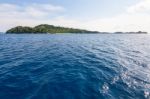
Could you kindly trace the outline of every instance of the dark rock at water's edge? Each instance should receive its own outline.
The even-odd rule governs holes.
[[[26,33],[30,34],[34,33],[32,34],[37,34],[42,33],[40,34],[53,33],[100,33],[96,31],[90,31],[82,29],[78,29],[63,27],[57,26],[45,24],[41,24],[41,25],[36,26],[32,28],[33,27],[19,26],[15,27],[10,29],[5,32],[8,34],[22,34]]]

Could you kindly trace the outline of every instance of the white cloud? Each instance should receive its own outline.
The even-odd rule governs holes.
[[[0,4],[0,14],[1,12],[0,17],[3,18],[7,17],[12,18],[30,18],[28,17],[33,18],[43,18],[48,17],[53,14],[57,14],[56,13],[64,11],[64,8],[60,6],[56,6],[48,4],[32,4],[28,6],[23,6],[25,5],[21,6],[12,4]]]
[[[0,31],[5,31],[11,27],[19,25],[26,25],[28,26],[37,25],[38,22],[40,24],[49,21],[48,19],[52,16],[56,16],[56,15],[65,11],[65,7],[64,9],[63,7],[49,4],[38,4],[34,3],[34,4],[27,5],[23,5],[7,4],[0,4]]]
[[[0,30],[4,31],[10,28],[18,25],[29,26],[34,26],[40,24],[50,24],[64,26],[68,27],[81,28],[91,30],[114,32],[117,31],[145,31],[150,32],[150,13],[148,13],[150,6],[150,4],[148,7],[147,3],[148,3],[148,5],[150,0],[142,0],[136,4],[129,7],[121,14],[119,14],[113,17],[104,18],[92,19],[84,21],[83,22],[82,17],[80,20],[72,19],[68,17],[64,17],[59,15],[54,16],[56,17],[49,18],[50,16],[55,14],[59,12],[61,12],[65,10],[64,8],[60,6],[56,6],[47,4],[32,4],[29,6],[21,6],[9,4],[0,4],[0,28],[1,26]],[[141,6],[142,4],[142,8]]]
[[[146,31],[150,33],[150,0],[141,0],[141,1],[136,3],[136,4],[133,5],[128,7],[124,12],[121,13],[123,14],[119,14],[113,17],[104,18],[96,19],[91,20],[85,23],[85,25],[87,28],[101,31],[115,32],[116,31]]]
[[[110,18],[101,19],[97,19],[93,21],[90,21],[86,24],[92,24],[91,27],[96,30],[103,31],[115,32],[116,31],[126,31],[124,32],[129,31],[145,31],[150,32],[150,15],[146,14],[133,14],[123,13],[125,14],[118,15],[114,17]],[[90,26],[89,27],[90,29]]]
[[[148,13],[149,12],[150,14],[150,0],[143,0],[138,3],[128,8],[127,11],[130,13]]]
[[[1,12],[8,11],[8,12],[12,11],[16,10],[15,11],[19,9],[19,7],[15,5],[11,4],[0,4],[0,10]]]
[[[33,4],[30,6],[26,7],[25,12],[30,15],[34,17],[42,17],[50,15],[56,13],[56,12],[60,12],[64,11],[64,8],[59,6],[55,6],[47,4],[41,4],[43,5],[39,4]]]

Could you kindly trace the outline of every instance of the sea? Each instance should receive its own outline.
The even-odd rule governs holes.
[[[0,37],[0,99],[150,99],[150,34],[69,34],[64,34],[1,34]]]

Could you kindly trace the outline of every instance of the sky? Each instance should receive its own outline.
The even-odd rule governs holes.
[[[0,0],[0,31],[5,32],[6,30],[11,28],[15,26],[33,26],[31,27],[41,24],[47,24],[61,26],[77,28],[91,30],[103,32],[118,32],[123,31],[121,32],[134,31],[145,31],[150,32],[150,0]]]

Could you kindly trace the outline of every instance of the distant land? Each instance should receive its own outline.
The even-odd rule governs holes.
[[[83,33],[83,34],[87,33],[92,34],[96,33],[103,34],[149,34],[146,32],[141,31],[135,32],[115,32],[113,33],[107,32],[91,31],[83,29],[78,29],[65,27],[50,25],[46,24],[42,24],[34,27],[22,26],[18,26],[10,29],[6,31],[6,34],[46,34],[50,33],[48,34],[63,33]]]
[[[40,34],[44,33],[42,34],[48,33],[52,33],[50,34],[55,33],[100,33],[97,31],[90,31],[82,29],[78,29],[63,27],[57,26],[45,24],[41,24],[41,25],[36,26],[32,28],[33,27],[26,27],[28,26],[22,27],[24,26],[18,26],[10,29],[5,32],[8,34],[21,34],[26,33],[33,34],[31,33],[35,34],[42,33]]]
[[[115,34],[148,34],[148,32],[139,31],[137,32],[115,32]]]

